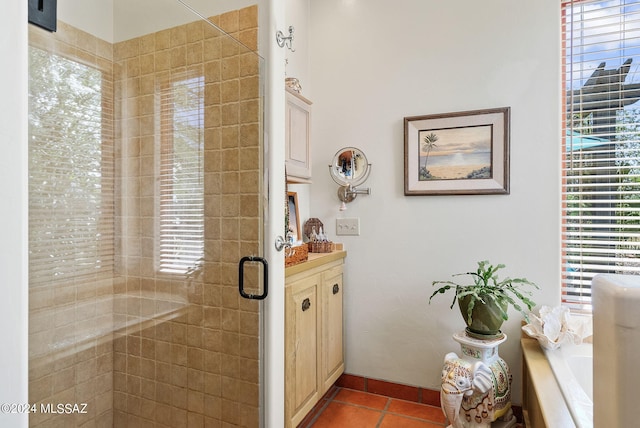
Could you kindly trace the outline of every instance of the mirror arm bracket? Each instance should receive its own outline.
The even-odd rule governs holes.
[[[343,185],[338,190],[338,195],[339,199],[343,202],[350,202],[355,199],[357,195],[362,194],[371,195],[371,188],[358,188],[351,185]]]

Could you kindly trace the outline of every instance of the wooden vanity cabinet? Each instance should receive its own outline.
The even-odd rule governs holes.
[[[343,336],[343,265],[344,255],[336,257],[327,256],[323,263],[311,263],[308,269],[301,269],[300,265],[293,267],[295,273],[286,276],[285,291],[285,410],[286,426],[295,428],[344,371]]]
[[[286,94],[286,117],[285,154],[287,178],[290,182],[309,183],[311,178],[311,149],[310,145],[311,119],[311,101],[292,90],[287,87]]]
[[[321,343],[320,349],[322,353],[322,364],[320,369],[321,381],[321,389],[323,394],[332,386],[344,370],[343,337],[343,304],[342,291],[343,283],[342,266],[337,266],[323,272],[323,279],[320,285],[321,305],[321,319],[320,326],[321,335],[319,339]]]
[[[285,398],[286,421],[292,421],[295,417],[296,422],[287,426],[295,427],[320,398],[320,390],[318,380],[318,318],[319,308],[318,293],[320,278],[319,274],[290,283],[285,292],[285,327],[286,331],[285,342]]]

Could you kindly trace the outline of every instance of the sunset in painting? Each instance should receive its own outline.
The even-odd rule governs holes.
[[[419,180],[445,180],[491,178],[491,153],[492,125],[483,125],[478,126],[425,130],[419,131],[419,163]]]

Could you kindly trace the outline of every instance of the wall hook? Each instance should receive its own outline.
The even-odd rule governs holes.
[[[284,34],[279,29],[276,34],[276,38],[278,46],[283,47],[286,45],[287,48],[293,52],[296,50],[292,48],[292,43],[294,38],[293,34],[294,30],[294,26],[289,26],[288,30],[289,34],[289,36],[285,37]]]

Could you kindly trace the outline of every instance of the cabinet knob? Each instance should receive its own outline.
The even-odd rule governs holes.
[[[334,295],[338,293],[340,289],[338,284],[337,283],[333,285],[333,293]]]
[[[301,308],[302,306],[302,311],[306,311],[307,310],[311,307],[311,303],[309,298],[305,298],[302,303]]]

